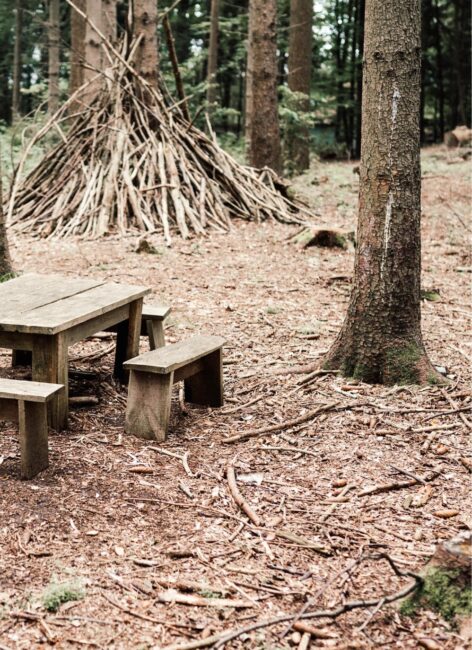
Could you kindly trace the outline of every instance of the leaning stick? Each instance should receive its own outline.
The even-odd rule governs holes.
[[[254,524],[255,526],[260,527],[262,524],[261,520],[241,494],[237,485],[234,467],[232,462],[230,462],[227,467],[227,472],[228,486],[232,497],[238,506],[248,517]]]
[[[297,418],[275,425],[273,425],[254,430],[247,431],[241,434],[232,436],[223,440],[224,443],[229,444],[246,440],[250,438],[257,437],[270,433],[274,433],[285,429],[293,427],[308,421],[314,418],[321,413],[331,410],[339,406],[341,402],[334,402],[332,403],[322,405]]]

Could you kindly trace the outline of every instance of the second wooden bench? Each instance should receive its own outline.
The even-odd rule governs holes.
[[[29,479],[48,467],[48,421],[47,404],[56,393],[63,390],[64,385],[7,379],[0,379],[0,420],[7,420],[19,423],[19,429],[21,460],[21,478]]]
[[[184,379],[185,399],[193,403],[217,407],[223,405],[222,360],[222,348],[225,340],[217,336],[196,336],[191,339],[156,349],[125,362],[124,367],[130,371],[129,387],[125,427],[127,432],[146,439],[165,440],[170,417],[172,384]]]

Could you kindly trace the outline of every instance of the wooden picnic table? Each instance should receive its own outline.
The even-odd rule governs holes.
[[[0,347],[32,352],[32,380],[65,385],[65,390],[54,399],[51,405],[51,425],[59,431],[66,426],[68,411],[68,347],[74,343],[107,328],[114,327],[117,333],[115,364],[115,376],[123,382],[126,378],[126,372],[123,368],[123,362],[134,357],[139,353],[139,342],[143,297],[150,292],[150,288],[111,283],[90,279],[77,279],[53,275],[42,275],[30,273],[0,284]]]

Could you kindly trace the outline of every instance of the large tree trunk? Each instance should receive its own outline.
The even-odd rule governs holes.
[[[59,0],[49,0],[49,12],[48,35],[49,46],[48,49],[48,110],[51,115],[57,111],[59,104],[59,80],[60,62],[59,58],[60,52],[60,11]]]
[[[217,98],[217,82],[216,78],[218,59],[218,42],[219,20],[219,0],[211,0],[210,29],[210,34],[208,54],[208,58],[207,81],[208,85],[207,94],[207,100],[210,110],[215,103]]]
[[[421,334],[420,287],[421,260],[420,219],[420,193],[421,187],[419,131],[420,85],[420,0],[366,0],[362,128],[362,150],[360,175],[359,218],[353,289],[347,315],[340,333],[325,360],[325,367],[339,369],[345,374],[368,382],[387,383],[412,383],[420,381],[434,381],[438,378],[426,355]]]
[[[103,69],[103,48],[99,32],[104,33],[104,16],[102,0],[86,0],[86,13],[88,19],[85,26],[85,41],[84,56],[85,60],[84,71],[84,82],[89,82],[84,92],[83,99],[84,103],[90,103],[99,91],[102,84],[102,80],[100,74]]]
[[[20,90],[21,86],[22,58],[22,46],[21,42],[22,22],[22,16],[23,12],[21,0],[15,0],[15,31],[14,50],[13,73],[12,104],[12,119],[15,120],[19,117],[20,111]]]
[[[158,60],[157,31],[157,0],[134,0],[134,10],[133,14],[134,24],[134,36],[142,35],[142,38],[137,59],[137,69],[141,76],[153,86],[157,88]]]
[[[292,92],[300,94],[295,101],[295,105],[298,112],[305,113],[309,112],[312,57],[313,0],[291,0],[290,15],[288,68],[288,86]],[[309,167],[310,143],[310,134],[307,126],[300,126],[295,132],[290,134],[290,140],[288,144],[290,161],[295,169],[300,172]]]
[[[278,112],[277,85],[277,48],[276,37],[277,5],[276,0],[250,0],[249,9],[249,25],[247,99],[246,105],[248,146],[248,155],[250,164],[258,168],[266,166],[271,168],[277,172],[281,172],[281,151]]]
[[[84,70],[83,66],[85,54],[85,41],[86,23],[84,19],[78,12],[71,8],[71,42],[70,65],[69,93],[72,95],[84,82]],[[86,8],[86,0],[73,0],[79,10],[85,12]]]

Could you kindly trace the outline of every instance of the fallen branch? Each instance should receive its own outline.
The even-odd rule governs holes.
[[[227,472],[228,486],[232,497],[238,506],[258,528],[262,525],[261,520],[244,498],[238,489],[234,467],[232,462],[227,465]]]
[[[340,402],[333,402],[333,403],[321,405],[315,409],[308,412],[302,416],[279,424],[269,426],[254,430],[247,431],[241,434],[240,434],[221,440],[226,444],[231,444],[240,441],[248,440],[247,439],[264,435],[269,433],[273,433],[297,426],[314,418],[320,414],[340,406]],[[344,407],[349,409],[351,405]]]
[[[370,495],[382,493],[386,492],[405,488],[422,483],[430,482],[439,476],[441,472],[435,472],[427,479],[412,478],[411,480],[402,482],[393,482],[388,484],[377,486],[365,489],[356,496],[362,497]]]
[[[450,404],[452,408],[457,410],[459,408],[457,404],[447,392],[443,389],[440,390],[442,394],[449,403]],[[469,429],[470,430],[472,430],[472,422],[470,422],[464,414],[465,413],[459,412],[459,416],[462,421]]]

